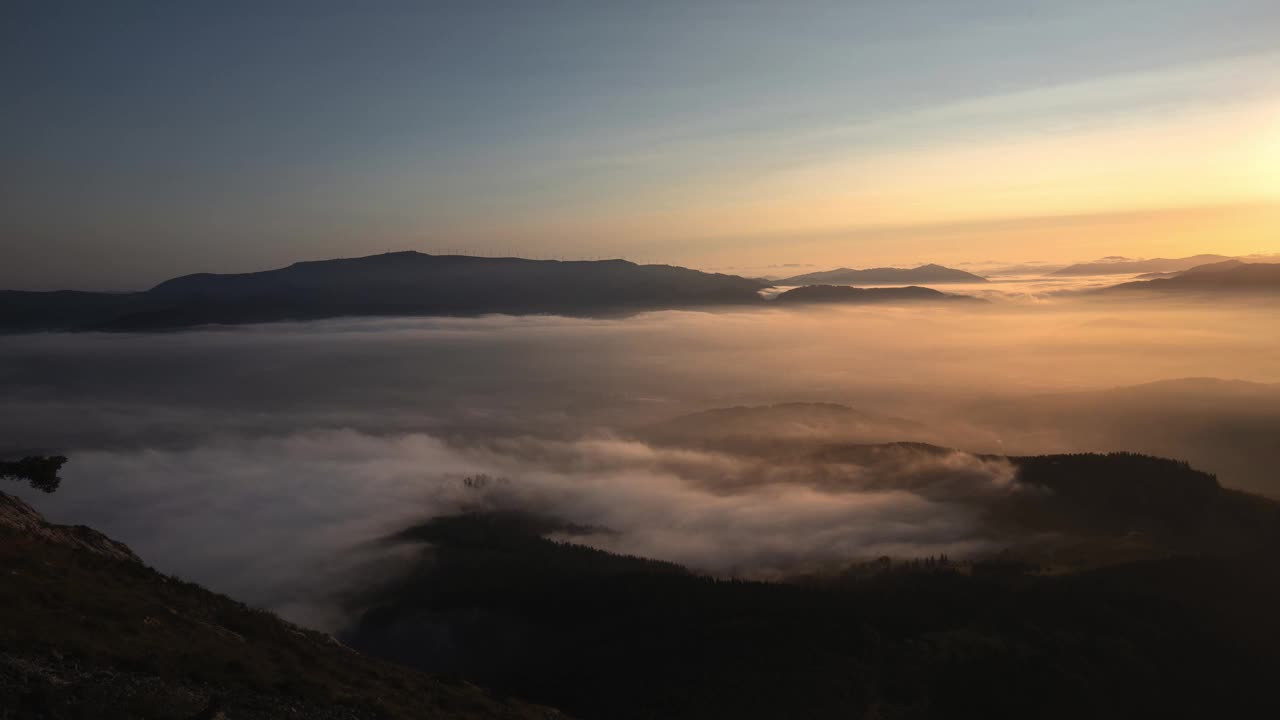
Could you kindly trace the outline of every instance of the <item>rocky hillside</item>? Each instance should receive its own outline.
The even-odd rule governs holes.
[[[19,534],[21,542],[39,541],[91,553],[114,561],[141,563],[140,559],[126,546],[86,526],[67,526],[48,523],[41,515],[20,499],[0,493],[0,528]]]
[[[272,615],[147,568],[127,547],[91,529],[50,524],[20,499],[0,493],[0,632],[0,719],[191,719],[258,720],[288,718],[314,720],[392,718],[546,720],[565,717],[558,712],[494,696],[470,684],[433,677],[363,656],[327,636],[291,625]]]

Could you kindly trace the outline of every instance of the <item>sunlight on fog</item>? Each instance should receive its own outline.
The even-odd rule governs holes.
[[[487,504],[552,509],[561,517],[615,531],[586,541],[610,549],[678,561],[706,571],[767,576],[828,558],[973,550],[986,546],[965,500],[935,495],[885,470],[779,465],[697,452],[683,454],[626,437],[681,414],[721,407],[799,402],[840,403],[858,414],[837,422],[761,428],[761,436],[852,442],[924,441],[971,452],[1019,453],[1128,449],[1185,458],[1236,486],[1280,492],[1266,473],[1277,452],[1268,439],[1279,426],[1274,385],[1224,383],[1205,390],[1193,380],[1147,386],[1142,383],[1200,377],[1280,383],[1280,315],[1263,306],[1095,302],[1044,295],[1045,283],[1014,280],[985,290],[996,302],[968,308],[895,307],[647,313],[622,319],[527,317],[360,319],[208,329],[166,334],[38,334],[0,337],[0,377],[8,406],[0,430],[14,448],[56,448],[75,457],[76,492],[40,500],[52,518],[87,522],[125,540],[157,563],[321,624],[328,622],[312,591],[323,575],[302,582],[289,573],[338,552],[334,573],[358,562],[360,545],[423,515],[457,512],[477,494],[459,496],[459,478],[478,472],[511,479],[511,485],[484,493]],[[255,561],[263,547],[280,547],[287,537],[294,551]],[[835,472],[850,486],[808,485]],[[224,524],[254,515],[253,532]]]

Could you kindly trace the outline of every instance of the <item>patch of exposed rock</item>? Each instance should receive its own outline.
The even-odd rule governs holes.
[[[117,560],[141,563],[140,558],[127,546],[85,526],[56,525],[51,523],[21,499],[0,492],[0,526],[20,531],[31,538],[90,552]]]

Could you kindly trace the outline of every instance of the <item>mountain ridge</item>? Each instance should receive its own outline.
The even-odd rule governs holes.
[[[555,314],[589,316],[657,310],[763,303],[759,293],[769,282],[667,265],[640,265],[624,260],[570,261],[440,255],[409,251],[368,256],[297,262],[285,267],[249,273],[195,273],[166,280],[145,291],[129,294],[1,291],[0,330],[15,332],[38,330],[162,330],[209,324],[232,324],[356,316],[466,316],[486,314]]]
[[[821,271],[792,276],[774,281],[775,285],[787,286],[796,285],[818,285],[822,284],[837,285],[900,285],[954,283],[985,283],[990,281],[976,274],[932,263],[910,268],[882,267],[862,269],[853,269],[845,267],[827,271]]]
[[[782,292],[774,298],[774,302],[785,303],[830,303],[863,304],[906,302],[963,302],[980,303],[986,301],[972,296],[946,293],[920,286],[859,288],[845,285],[809,285]]]
[[[1242,263],[1237,266],[1198,272],[1183,272],[1171,277],[1133,281],[1091,291],[1090,294],[1103,293],[1151,293],[1197,295],[1243,295],[1280,293],[1280,264],[1252,263]]]

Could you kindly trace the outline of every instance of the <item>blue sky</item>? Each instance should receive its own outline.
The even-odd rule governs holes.
[[[0,76],[8,96],[1,120],[0,287],[143,287],[183,271],[257,269],[297,260],[407,248],[556,256],[619,256],[720,268],[790,262],[849,265],[997,256],[1013,261],[1083,255],[1105,246],[1117,253],[1158,253],[1167,212],[1218,208],[1201,244],[1181,235],[1169,250],[1265,251],[1280,165],[1280,5],[1272,1],[990,2],[358,3],[317,1],[296,3],[24,2],[6,4],[0,30]],[[1029,237],[942,239],[936,228],[1046,216],[1126,213],[1146,213],[1151,227],[1127,240],[1104,228],[1076,245]]]

